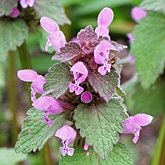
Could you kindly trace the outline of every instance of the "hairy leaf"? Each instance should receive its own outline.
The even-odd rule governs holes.
[[[139,74],[142,85],[145,88],[149,87],[149,86],[155,82],[160,73],[162,73],[165,65],[165,53],[164,49],[165,41],[165,15],[157,13],[149,13],[148,16],[141,20],[139,25],[136,26],[133,32],[133,36],[135,37],[135,42],[132,42],[131,48],[131,52],[136,58],[136,67]]]
[[[4,15],[6,15],[6,16],[10,14],[13,8],[17,6],[18,2],[18,0],[0,0],[0,17]]]
[[[117,70],[113,68],[112,68],[110,73],[103,76],[98,73],[93,73],[95,72],[89,71],[89,73],[88,78],[89,82],[94,89],[96,93],[97,92],[98,92],[100,96],[104,98],[107,103],[111,98],[115,91],[115,90],[119,83],[119,80],[120,76]]]
[[[126,146],[120,143],[116,144],[118,145],[115,145],[112,151],[107,157],[108,158],[104,160],[100,159],[100,158],[92,149],[89,151],[89,155],[87,156],[85,151],[83,149],[77,148],[76,147],[75,152],[73,156],[72,157],[68,156],[66,156],[60,161],[60,165],[133,165],[132,153],[130,152]]]
[[[66,16],[64,10],[60,1],[61,0],[35,0],[34,7],[35,9],[38,13],[40,17],[45,16],[46,16],[56,21],[58,24],[63,25],[65,23],[69,24],[70,22],[70,21]]]
[[[0,62],[4,62],[7,56],[8,51],[11,50],[16,50],[17,46],[20,46],[28,36],[28,28],[24,21],[22,19],[12,20],[14,21],[9,21],[6,19],[1,19],[0,22]]]
[[[79,41],[84,52],[87,53],[91,53],[95,47],[99,42],[98,43],[98,39],[97,35],[93,29],[92,26],[88,25],[90,26],[88,26],[84,29],[83,29],[78,33],[77,38]]]
[[[14,149],[12,148],[0,148],[0,164],[3,165],[14,165],[18,162],[25,160],[27,157],[27,155],[20,153],[16,153]]]
[[[106,158],[109,153],[113,148],[113,144],[115,144],[119,141],[119,137],[118,133],[122,133],[122,123],[125,119],[126,117],[125,110],[125,106],[119,101],[115,99],[111,99],[109,103],[104,103],[88,106],[90,105],[79,105],[75,111],[74,119],[76,120],[75,124],[78,130],[79,128],[81,136],[86,138],[86,140],[87,144],[92,145],[94,149],[101,157],[102,158]]]
[[[45,122],[44,124],[43,117],[44,116],[43,112],[34,108],[31,108],[27,113],[27,117],[24,122],[21,131],[18,136],[18,140],[15,147],[17,153],[21,153],[20,152],[24,153],[28,153],[32,151],[34,152],[38,149],[39,150],[43,147],[47,140],[52,137],[56,130],[62,126],[64,122],[64,115],[56,115],[51,118],[54,122],[54,123],[50,128]]]
[[[81,54],[82,53],[81,49],[78,44],[77,44],[73,42],[69,42],[69,43],[64,46],[66,47],[62,47],[60,50],[60,52],[58,52],[54,55],[52,59],[54,60],[58,60],[62,62],[68,61],[77,56]]]
[[[68,88],[68,85],[71,80],[70,74],[70,70],[68,66],[65,64],[56,64],[52,66],[48,71],[48,72],[45,77],[46,81],[46,83],[44,87],[44,88],[47,93],[52,93],[54,97],[58,98],[60,96],[65,93]]]
[[[141,4],[140,3],[140,7],[145,8],[143,9],[150,10],[160,12],[161,12],[165,13],[165,1],[163,0],[143,0]]]
[[[126,102],[130,111],[134,114],[141,113],[146,113],[152,115],[159,115],[163,113],[165,113],[165,104],[164,100],[165,96],[165,81],[164,81],[161,79],[159,79],[155,84],[151,85],[151,87],[147,89],[143,89],[139,83],[134,84],[132,87],[127,89],[128,96],[127,94],[126,98]]]

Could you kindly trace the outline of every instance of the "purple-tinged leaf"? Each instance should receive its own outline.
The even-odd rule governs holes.
[[[71,82],[70,69],[67,65],[63,63],[64,64],[56,64],[49,69],[47,74],[45,75],[46,83],[44,87],[44,89],[46,92],[47,93],[52,93],[52,97],[53,96],[56,98],[60,97],[61,95],[65,93],[68,88],[69,83]]]
[[[82,48],[85,53],[91,53],[92,50],[93,52],[94,47],[99,43],[98,40],[97,34],[96,34],[93,29],[90,25],[88,26],[84,29],[83,29],[78,33],[77,38]]]
[[[103,76],[98,73],[95,73],[91,71],[89,71],[88,76],[89,83],[90,83],[93,88],[94,88],[95,92],[99,93],[100,96],[104,98],[103,99],[107,102],[110,100],[115,92],[116,87],[118,86],[120,79],[119,81],[120,76],[118,71],[116,69],[112,68],[111,67],[111,71],[110,73]]]
[[[60,52],[57,52],[52,58],[52,60],[58,60],[62,62],[68,61],[74,58],[75,57],[79,56],[80,54],[81,56],[82,51],[78,44],[73,42],[69,42],[69,43],[64,46],[66,47],[62,47],[60,50]]]

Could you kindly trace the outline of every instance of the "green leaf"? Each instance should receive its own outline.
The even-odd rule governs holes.
[[[14,165],[18,162],[25,160],[27,157],[27,155],[20,153],[16,153],[14,149],[10,148],[11,149],[7,148],[0,148],[0,165]]]
[[[85,151],[83,149],[77,148],[76,147],[75,152],[73,156],[72,157],[68,156],[66,156],[60,161],[60,165],[133,165],[132,153],[130,152],[126,146],[120,143],[116,144],[118,145],[115,145],[112,151],[105,160],[100,159],[100,158],[91,148],[89,155],[87,156]]]
[[[160,12],[161,12],[165,13],[165,1],[163,0],[143,0],[141,4],[140,3],[140,7],[145,8],[143,9],[150,10]]]
[[[11,21],[10,19],[10,21],[6,19],[0,19],[0,62],[4,62],[6,60],[7,54],[9,50],[16,50],[17,46],[20,46],[28,36],[28,28],[24,21],[22,19],[18,19]]]
[[[89,82],[94,89],[96,93],[97,92],[98,92],[100,96],[104,98],[107,103],[111,98],[112,96],[115,92],[115,90],[119,83],[119,80],[120,76],[117,70],[113,68],[112,68],[110,73],[103,76],[98,73],[97,73],[90,71],[89,70],[88,78]]]
[[[14,6],[15,7],[16,7],[18,3],[17,0],[0,0],[0,17],[4,15],[6,15],[6,16],[10,14]]]
[[[18,136],[18,140],[15,147],[17,153],[21,153],[20,152],[24,153],[28,153],[32,151],[34,152],[38,149],[39,150],[43,147],[47,140],[53,136],[57,129],[61,127],[63,125],[64,121],[64,115],[56,115],[51,118],[54,122],[54,123],[50,128],[45,122],[44,124],[43,117],[44,116],[43,112],[34,108],[31,108],[27,113],[27,117],[24,122],[21,131]]]
[[[121,0],[123,1],[119,0],[106,0],[102,1],[94,0],[95,1],[90,1],[84,5],[83,5],[75,10],[75,14],[78,15],[92,14],[92,13],[100,11],[100,10],[106,6],[108,6],[112,8],[115,7],[124,5],[133,3],[132,0]]]
[[[135,28],[133,32],[133,36],[135,37],[135,42],[132,43],[131,48],[131,52],[136,58],[136,67],[139,74],[142,85],[145,88],[147,88],[156,81],[157,77],[162,73],[165,65],[165,53],[164,49],[165,41],[165,15],[157,13],[150,13],[149,15],[140,21],[140,22]]]
[[[119,141],[119,137],[118,133],[122,133],[122,123],[125,119],[126,117],[124,104],[119,101],[115,99],[111,99],[109,103],[102,103],[95,105],[90,105],[92,106],[86,105],[79,105],[75,111],[74,118],[76,120],[75,124],[78,130],[79,129],[80,129],[80,133],[82,137],[87,139],[86,140],[87,144],[92,145],[94,149],[101,157],[102,158],[106,158],[109,153],[113,148],[113,144],[115,144]]]
[[[68,88],[68,85],[70,81],[71,83],[70,71],[69,67],[66,64],[62,63],[64,64],[56,64],[51,67],[48,71],[48,72],[45,77],[46,81],[46,83],[44,87],[45,91],[48,93],[52,93],[54,97],[58,98],[60,96],[65,93]]]
[[[137,83],[130,88],[130,90],[128,87],[126,98],[126,102],[128,106],[128,108],[133,114],[142,113],[146,113],[154,116],[162,114],[164,112],[165,114],[165,104],[164,100],[165,96],[165,81],[164,81],[160,79],[158,81],[149,88],[147,89],[143,89],[140,84],[141,83]]]
[[[65,23],[70,24],[70,20],[66,17],[64,10],[60,1],[61,0],[47,0],[49,1],[43,0],[35,0],[34,5],[35,10],[37,11],[40,17],[45,16],[46,16],[56,21],[58,24],[63,25]]]

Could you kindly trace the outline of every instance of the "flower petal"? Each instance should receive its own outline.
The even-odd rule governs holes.
[[[39,98],[31,105],[33,106],[37,109],[42,110],[48,109],[53,103],[54,102],[53,98],[52,98],[48,96],[44,96]]]
[[[29,0],[29,7],[32,7],[34,4],[34,0]]]
[[[21,3],[22,8],[27,8],[28,6],[28,2],[27,4],[26,0],[20,0],[20,5]]]
[[[98,69],[98,71],[101,75],[105,75],[107,72],[107,71],[104,65],[102,67],[101,65]]]
[[[62,155],[63,156],[65,156],[67,153],[66,149],[63,147],[61,147],[59,148]]]
[[[134,7],[131,12],[131,15],[133,19],[137,22],[138,22],[143,18],[147,16],[147,12],[141,8],[139,7]]]
[[[12,18],[15,18],[19,16],[20,14],[20,12],[17,7],[14,7],[11,12],[10,15]]]
[[[73,156],[74,152],[74,148],[70,147],[68,147],[68,152],[66,153],[70,156]]]
[[[109,33],[109,29],[107,27],[103,26],[97,26],[95,30],[96,33],[98,37],[101,36],[105,37],[110,38]]]
[[[103,26],[108,27],[111,23],[114,17],[114,13],[113,13],[112,9],[111,9],[107,7],[106,7],[102,9],[98,16],[98,18],[97,23],[99,27],[100,25]]]
[[[81,96],[81,101],[87,104],[91,102],[93,98],[92,94],[90,92],[86,91],[82,93]]]
[[[43,16],[40,20],[40,23],[43,29],[47,32],[51,34],[55,34],[58,30],[59,32],[59,27],[56,22],[49,18],[44,16],[44,18]]]
[[[67,144],[69,144],[73,142],[75,140],[76,136],[76,132],[72,127],[65,125],[64,126],[57,130],[55,134],[55,136],[59,138],[63,141],[67,141]]]
[[[133,123],[134,121],[137,125],[141,126],[145,126],[151,123],[153,119],[154,118],[150,115],[146,114],[138,114],[134,116]]]
[[[70,71],[74,72],[73,73],[74,79],[75,80],[80,83],[84,82],[88,75],[88,71],[86,67],[83,63],[84,62],[80,62],[80,61],[76,63],[71,67]],[[81,77],[80,75],[81,73]]]
[[[25,69],[26,70],[21,70],[17,72],[17,75],[20,80],[27,82],[32,82],[37,80],[38,76],[37,72],[33,70]]]
[[[56,34],[51,34],[48,38],[48,40],[51,46],[52,45],[53,46],[55,50],[59,52],[61,47],[64,47],[66,43],[66,39],[63,32],[61,31],[57,31]]]

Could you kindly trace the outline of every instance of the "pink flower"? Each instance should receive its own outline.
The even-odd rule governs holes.
[[[36,93],[41,94],[45,93],[44,92],[44,91],[43,87],[45,83],[45,79],[42,75],[38,75],[36,71],[27,69],[23,70],[21,70],[17,72],[17,75],[20,80],[27,82],[32,82],[31,87],[31,100],[34,102],[36,99]]]
[[[44,111],[45,115],[44,114],[44,119],[45,123],[47,123],[50,127],[53,123],[53,122],[50,118],[49,120],[49,115],[54,115],[59,114],[65,110],[63,108],[57,100],[50,96],[43,96],[39,98],[35,101],[34,101],[32,105],[37,109]]]
[[[61,139],[62,140],[61,142],[63,146],[61,148],[60,146],[60,151],[63,156],[67,155],[66,154],[70,156],[72,156],[74,153],[74,148],[68,146],[68,145],[73,143],[76,137],[76,131],[71,127],[66,125],[62,127],[56,131],[55,136]]]
[[[53,46],[53,47],[56,51],[60,51],[60,48],[65,46],[66,42],[66,39],[62,31],[60,31],[59,27],[56,22],[51,19],[47,17],[43,17],[40,19],[40,23],[43,29],[48,33],[49,33],[48,39],[45,47],[45,51],[48,51],[48,47]]]
[[[71,82],[69,85],[69,89],[71,93],[74,92],[75,92],[76,95],[78,95],[82,93],[84,89],[80,86],[79,85],[86,80],[86,79],[88,75],[88,71],[86,67],[83,63],[84,62],[78,62],[76,63],[72,66],[70,70],[73,74],[74,79],[74,83]]]
[[[101,41],[99,45],[97,45],[94,51],[94,59],[96,63],[101,65],[103,65],[98,68],[98,72],[102,75],[104,75],[108,72],[110,72],[111,68],[111,64],[109,62],[109,56],[110,50],[116,50],[115,47],[108,41],[105,40]]]
[[[14,7],[11,12],[10,15],[10,17],[15,18],[19,16],[20,14],[20,10],[19,12],[18,8]]]
[[[134,134],[133,142],[136,143],[138,140],[140,135],[140,131],[142,128],[142,126],[146,126],[150,124],[152,121],[153,117],[149,115],[145,114],[138,114],[134,116],[132,116],[130,117],[125,120],[123,126],[123,133],[126,134]]]
[[[128,33],[127,36],[129,40],[130,43],[134,42],[135,38],[134,37],[131,33]]]
[[[96,32],[98,36],[108,37],[109,39],[109,28],[108,28],[112,21],[114,17],[114,13],[113,12],[110,8],[106,7],[102,9],[98,16],[97,23],[98,26],[96,27],[95,32]]]
[[[81,96],[81,101],[87,104],[91,102],[93,98],[92,94],[90,92],[86,91],[82,93]]]
[[[137,22],[138,22],[143,18],[147,16],[147,12],[141,8],[139,7],[134,7],[131,12],[131,15],[133,19]]]
[[[23,8],[27,8],[28,6],[31,7],[34,5],[34,0],[20,0],[20,3]]]

